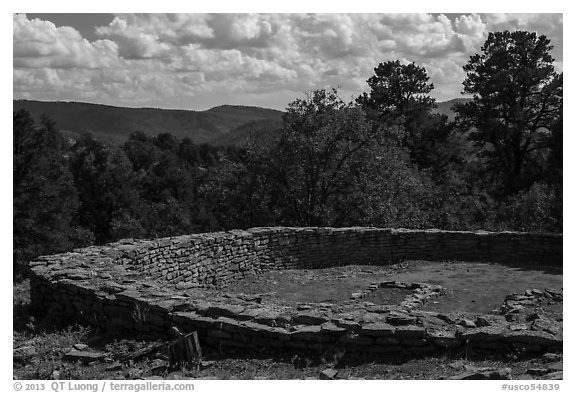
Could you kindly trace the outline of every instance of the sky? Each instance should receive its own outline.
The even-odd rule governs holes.
[[[80,101],[120,106],[202,110],[224,104],[259,106],[283,110],[292,101],[303,96],[304,92],[327,87],[339,87],[340,95],[347,102],[368,89],[366,82],[380,62],[399,60],[403,63],[413,62],[425,68],[435,88],[431,95],[440,102],[460,97],[465,74],[462,68],[473,54],[478,53],[489,32],[516,29],[535,31],[551,39],[556,69],[563,72],[563,14],[534,14],[384,14],[184,14],[175,14],[13,14],[13,98],[52,101]]]

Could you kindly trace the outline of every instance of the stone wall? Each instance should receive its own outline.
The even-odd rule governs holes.
[[[406,259],[479,261],[562,264],[562,236],[557,234],[541,234],[502,232],[457,232],[453,231],[362,228],[282,228],[255,228],[245,231],[235,231],[184,236],[139,243],[139,247],[128,256],[133,261],[134,267],[147,273],[152,277],[159,278],[172,282],[188,281],[197,282],[205,286],[222,287],[250,272],[258,272],[270,269],[303,268],[312,268],[356,264],[383,264]]]
[[[478,323],[468,320],[464,323],[458,317],[420,311],[403,303],[396,306],[379,306],[359,301],[352,304],[309,303],[293,307],[281,303],[265,304],[251,297],[224,293],[226,285],[249,274],[256,274],[270,269],[311,268],[355,264],[385,264],[405,259],[483,261],[562,264],[562,234],[549,234],[428,231],[367,228],[254,228],[249,230],[190,235],[154,240],[126,240],[100,247],[90,247],[63,254],[42,257],[32,263],[31,294],[33,306],[58,318],[78,318],[107,329],[133,331],[163,336],[171,326],[178,326],[184,331],[198,330],[202,345],[249,348],[262,347],[298,350],[322,351],[341,348],[349,352],[416,355],[466,345],[480,348],[534,352],[562,350],[562,330],[541,329],[528,325],[521,329],[514,328],[501,316],[485,316]],[[414,284],[415,291],[421,290],[422,285]],[[421,299],[416,291],[412,299]]]

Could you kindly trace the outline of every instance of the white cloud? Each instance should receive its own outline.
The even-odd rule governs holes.
[[[101,40],[88,42],[72,27],[57,27],[49,22],[14,14],[14,94],[18,97],[53,97],[57,99],[93,100],[117,105],[171,107],[199,109],[225,103],[285,103],[277,107],[282,109],[303,91],[329,86],[342,86],[342,97],[356,96],[367,87],[365,82],[380,62],[397,59],[425,66],[436,88],[433,94],[441,101],[459,96],[464,75],[462,67],[471,55],[479,50],[489,31],[504,28],[534,29],[553,38],[558,66],[562,68],[562,16],[557,14],[537,15],[528,14],[464,15],[452,20],[443,15],[415,14],[118,14],[108,26],[99,26],[96,31]]]
[[[561,62],[563,58],[563,14],[544,13],[542,14],[483,14],[482,16],[486,23],[489,31],[514,30],[522,30],[535,31],[539,34],[545,34],[551,41],[551,45],[555,46],[551,53],[554,58]]]
[[[84,68],[94,68],[115,66],[117,62],[117,45],[113,41],[101,40],[91,43],[82,37],[78,31],[70,27],[56,27],[53,23],[36,19],[30,20],[23,14],[15,14],[13,28],[13,48],[14,67],[19,68],[73,68],[77,67]]]
[[[160,42],[158,35],[151,33],[147,33],[142,31],[136,27],[131,25],[125,20],[116,16],[109,26],[97,28],[97,34],[110,39],[117,43],[120,56],[126,59],[148,59],[167,56],[170,54],[170,47],[167,43]]]

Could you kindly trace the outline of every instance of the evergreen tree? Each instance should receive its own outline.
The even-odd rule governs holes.
[[[38,127],[27,111],[21,110],[13,113],[13,239],[15,271],[36,256],[64,251],[72,246],[75,238],[75,231],[71,224],[74,213],[78,205],[77,193],[65,157],[65,144],[53,121],[44,117]]]
[[[525,31],[501,32],[490,33],[480,53],[473,55],[463,69],[468,73],[464,83],[464,93],[473,94],[472,101],[456,106],[459,121],[466,132],[473,128],[470,138],[476,143],[487,166],[487,170],[500,184],[496,186],[496,192],[500,198],[511,195],[520,190],[529,186],[535,181],[534,170],[535,156],[538,151],[546,147],[544,142],[552,126],[558,119],[562,111],[563,75],[555,72],[552,58],[550,40],[545,36]]]
[[[141,218],[144,212],[136,190],[135,176],[132,170],[132,165],[121,149],[107,146],[93,139],[92,135],[84,135],[72,148],[70,156],[70,165],[79,194],[80,202],[76,218],[78,224],[89,229],[93,232],[97,243],[103,243],[117,240],[123,237],[138,237],[143,235],[144,231],[141,224]]]

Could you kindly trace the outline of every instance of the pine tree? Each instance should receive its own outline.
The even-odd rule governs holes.
[[[21,110],[13,113],[13,248],[15,273],[19,272],[31,259],[40,255],[61,252],[71,247],[75,232],[71,224],[73,215],[78,205],[78,200],[72,177],[68,169],[65,156],[65,143],[53,121],[44,117],[39,128],[26,110]]]

